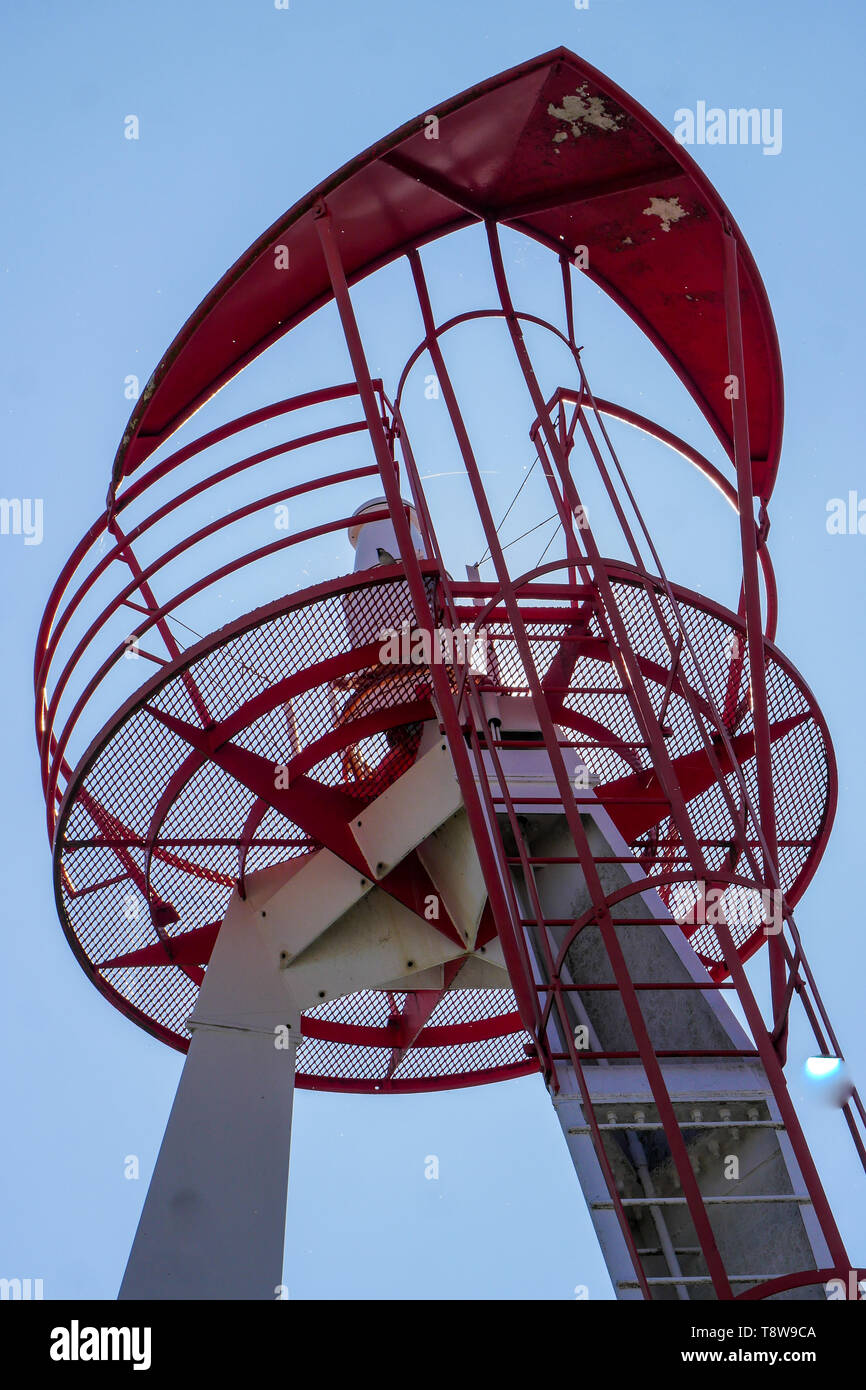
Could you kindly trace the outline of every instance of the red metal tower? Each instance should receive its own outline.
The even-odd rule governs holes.
[[[766,535],[782,432],[782,378],[773,319],[756,266],[730,214],[686,151],[623,91],[564,49],[485,82],[389,136],[298,203],[231,268],[180,332],[136,404],[115,461],[105,509],[65,565],[46,610],[36,654],[37,725],[60,918],[74,952],[98,989],[134,1021],[189,1055],[122,1290],[125,1297],[270,1297],[280,1278],[292,1086],[387,1093],[477,1084],[540,1071],[551,1093],[620,1298],[820,1297],[851,1269],[783,1075],[789,1009],[796,994],[825,1054],[841,1056],[792,915],[823,853],[833,818],[837,779],[828,731],[809,688],[775,644],[776,594]],[[526,569],[509,563],[483,476],[484,406],[449,364],[450,339],[482,321],[500,332],[521,373],[537,483],[552,503],[562,554]],[[609,423],[623,421],[674,451],[720,491],[740,520],[741,588],[728,608],[667,578]],[[726,470],[653,421],[592,393],[577,335],[573,280],[591,279],[641,328],[700,408],[729,463]],[[248,411],[169,452],[165,444],[211,396],[284,336],[329,313],[339,324],[352,378]],[[407,421],[407,386],[420,362],[429,365],[462,461],[465,503],[489,553],[489,577],[448,573],[447,516],[437,518],[421,463],[430,450]],[[437,317],[421,248],[463,232],[485,241],[494,305]],[[351,289],[400,265],[413,292],[416,342],[396,365],[363,339]],[[515,306],[502,229],[545,248],[560,291],[559,325]],[[303,560],[350,534],[355,573],[304,585]],[[625,551],[608,558],[584,487],[590,472]],[[771,1009],[763,1016],[743,964],[766,942]],[[528,344],[550,334],[566,370],[550,381]],[[862,1160],[865,1113],[856,1091],[842,1112]]]

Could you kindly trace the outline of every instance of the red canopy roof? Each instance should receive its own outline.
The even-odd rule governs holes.
[[[332,297],[313,220],[316,202],[327,197],[349,282],[358,280],[408,249],[490,216],[556,249],[589,247],[589,274],[646,332],[684,382],[732,457],[731,410],[724,394],[728,363],[724,307],[722,226],[728,225],[737,233],[750,436],[756,495],[767,497],[773,485],[781,444],[783,396],[778,344],[768,298],[753,260],[727,209],[695,162],[659,123],[608,79],[566,49],[558,49],[476,86],[436,108],[438,139],[427,138],[423,115],[401,128],[337,172],[288,211],[237,261],[189,319],[154,372],[131,417],[114,463],[113,485],[132,472],[211,395],[268,346]],[[276,245],[288,247],[291,273],[274,272]]]

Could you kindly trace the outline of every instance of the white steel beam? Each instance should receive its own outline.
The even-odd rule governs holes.
[[[190,1046],[119,1294],[122,1300],[275,1299],[281,1281],[296,1046],[300,1040],[298,1011],[292,1006],[278,959],[267,940],[260,913],[235,894],[221,928],[190,1024]]]

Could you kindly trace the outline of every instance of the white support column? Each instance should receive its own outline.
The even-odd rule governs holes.
[[[296,1048],[300,1041],[300,1010],[358,989],[382,987],[394,980],[401,989],[408,969],[415,988],[426,970],[439,971],[429,988],[441,984],[443,962],[467,955],[481,909],[466,893],[449,895],[468,940],[461,946],[324,848],[306,856],[247,875],[245,900],[234,894],[221,927],[190,1022],[192,1039],[119,1295],[121,1299],[273,1299],[281,1281]],[[461,799],[446,743],[437,737],[427,752],[352,823],[352,833],[380,878],[417,846],[428,844],[441,826],[450,844],[449,822],[460,813]],[[492,950],[492,981],[507,983]],[[470,961],[483,974],[485,961]]]
[[[300,1040],[298,1012],[292,1008],[278,952],[267,939],[262,904],[234,896],[222,925],[190,1024],[192,1039],[120,1291],[120,1299],[169,1300],[206,1299],[273,1300],[281,1283],[296,1048]]]

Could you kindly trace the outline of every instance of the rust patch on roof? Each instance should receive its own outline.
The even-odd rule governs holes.
[[[679,198],[675,196],[667,199],[651,195],[649,206],[642,211],[644,216],[658,216],[661,220],[661,230],[668,233],[672,224],[680,220],[688,215],[687,210],[681,206]]]
[[[584,134],[586,126],[606,131],[616,131],[620,129],[624,119],[624,112],[607,110],[601,97],[589,94],[588,84],[584,83],[572,94],[565,94],[559,107],[551,102],[548,106],[548,114],[567,125],[572,135],[577,138]],[[558,130],[553,137],[554,144],[568,139],[568,130]]]

